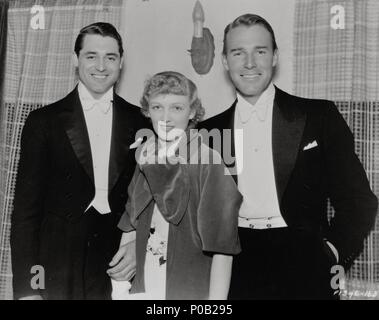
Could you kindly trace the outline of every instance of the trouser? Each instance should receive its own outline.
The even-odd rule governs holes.
[[[239,228],[239,233],[242,250],[241,254],[234,258],[229,300],[242,300],[257,299],[261,300],[316,299],[338,299],[338,295],[331,285],[332,274],[331,269],[335,262],[327,252],[327,248],[323,239],[318,235],[307,232],[285,228],[258,230],[254,230],[247,228]]]
[[[111,299],[112,288],[110,278],[106,272],[110,268],[109,264],[119,247],[121,236],[121,231],[116,228],[119,218],[117,215],[110,214],[104,215],[99,214],[95,209],[90,208],[85,215],[87,230],[87,238],[83,268],[84,295],[84,299],[91,300],[106,300]]]

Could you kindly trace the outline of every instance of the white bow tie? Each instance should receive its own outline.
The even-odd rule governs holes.
[[[101,113],[107,114],[109,111],[111,107],[111,105],[113,101],[105,100],[86,99],[84,99],[83,102],[83,107],[85,111],[87,111],[91,110],[96,107],[97,108],[98,108],[103,112]]]
[[[258,104],[260,105],[250,106],[247,108],[243,108],[243,107],[239,109],[240,118],[243,124],[249,122],[255,112],[257,114],[257,118],[261,121],[265,121],[266,120],[267,112],[267,108],[268,107],[263,104]]]

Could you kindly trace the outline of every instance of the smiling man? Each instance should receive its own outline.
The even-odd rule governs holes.
[[[331,286],[331,267],[338,263],[347,269],[360,252],[365,238],[374,224],[377,211],[377,199],[370,189],[364,169],[354,151],[354,139],[347,125],[333,103],[329,101],[306,99],[289,95],[273,85],[274,70],[278,63],[278,50],[273,29],[265,19],[253,14],[244,14],[227,26],[224,35],[223,63],[236,90],[237,99],[231,108],[200,124],[200,128],[225,130],[243,130],[244,141],[233,140],[231,148],[237,167],[243,167],[242,173],[233,176],[244,199],[239,214],[239,231],[242,253],[234,259],[230,295],[230,299],[332,299],[337,297]],[[329,197],[336,213],[329,223],[327,212],[327,201]]]
[[[133,264],[127,270],[119,263],[127,247],[119,248],[121,233],[117,227],[120,216],[123,212],[127,198],[127,189],[135,167],[135,158],[129,147],[135,141],[135,133],[147,124],[138,107],[131,105],[115,94],[114,87],[120,76],[124,54],[121,36],[113,26],[107,23],[95,23],[82,29],[75,43],[74,63],[79,73],[79,84],[67,97],[51,105],[30,113],[22,133],[21,152],[12,220],[11,239],[14,297],[19,299],[111,299],[111,278],[122,280],[128,279],[133,271]],[[33,286],[31,269],[40,265],[43,269],[38,286]]]

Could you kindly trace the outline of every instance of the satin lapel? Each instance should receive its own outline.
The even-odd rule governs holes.
[[[238,179],[236,163],[235,148],[235,128],[234,128],[237,99],[230,109],[226,112],[225,119],[224,128],[231,131],[226,131],[223,135],[223,155],[222,156],[226,165],[229,169],[236,184],[238,184]],[[230,155],[232,159],[227,159]],[[227,141],[224,140],[227,137]],[[225,150],[225,146],[228,148]],[[232,134],[230,136],[229,132]],[[227,145],[230,144],[230,147]]]
[[[73,92],[68,95],[63,102],[65,107],[59,116],[64,126],[65,130],[76,156],[87,174],[90,178],[92,182],[94,182],[94,178],[91,149],[87,128],[77,88]]]
[[[128,163],[127,159],[129,151],[129,147],[134,141],[135,137],[135,133],[133,119],[128,116],[127,110],[122,110],[122,108],[128,108],[122,100],[115,94],[114,96],[113,111],[112,136],[111,145],[111,149],[109,167],[109,192],[113,189],[120,175],[125,168]]]
[[[306,113],[302,110],[300,106],[294,104],[288,95],[276,88],[276,93],[273,112],[272,134],[273,156],[274,167],[279,204],[280,204],[296,161],[306,121]]]
[[[233,166],[235,165],[235,135],[234,124],[237,101],[237,99],[229,110],[228,109],[225,115],[224,124],[223,128],[229,130],[231,130],[231,141],[226,141],[226,143],[230,143],[231,145],[230,150],[230,154],[234,161],[232,165]],[[229,132],[224,136],[223,134],[223,138],[227,137],[228,137]]]
[[[205,132],[203,137],[207,137],[202,141],[213,149],[220,153],[225,164],[230,170],[231,174],[237,184],[237,178],[235,164],[236,164],[235,157],[235,139],[234,120],[236,108],[237,99],[230,108],[223,112],[199,124],[200,134],[202,129],[208,130]],[[213,136],[218,137],[219,133],[221,136],[221,145],[216,142],[220,139],[208,139]]]
[[[220,153],[225,164],[229,168],[232,176],[237,184],[237,178],[235,166],[236,163],[235,158],[235,137],[234,122],[235,112],[237,101],[235,101],[233,105],[228,109],[222,113],[206,121],[204,127],[200,126],[200,128],[206,128],[210,133],[213,130],[218,130],[221,134],[221,146],[214,145],[213,142],[209,146],[214,149]]]

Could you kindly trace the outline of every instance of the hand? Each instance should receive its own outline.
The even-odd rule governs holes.
[[[38,295],[33,295],[35,296],[29,296],[18,299],[20,300],[43,300],[42,296]]]
[[[109,266],[113,268],[107,270],[108,275],[114,280],[119,281],[130,281],[136,273],[136,241],[132,241],[128,243],[121,246],[118,251],[113,258],[109,265]]]

